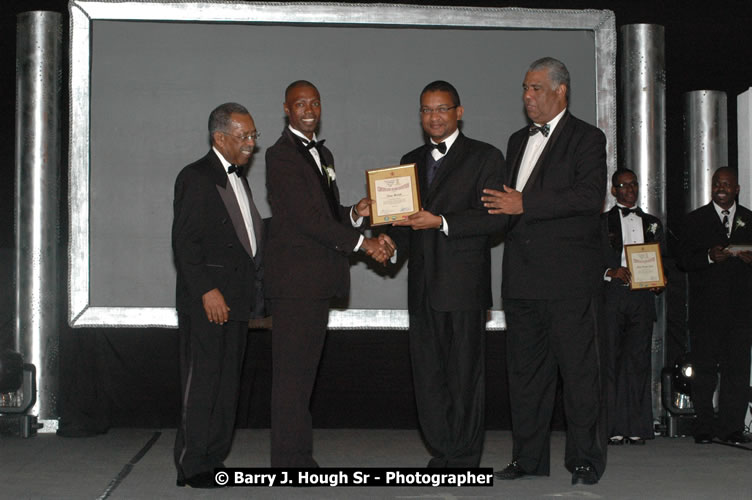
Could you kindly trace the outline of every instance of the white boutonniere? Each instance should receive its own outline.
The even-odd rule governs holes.
[[[324,168],[329,184],[330,184],[336,180],[336,173],[334,169],[333,165],[331,166],[325,166]]]
[[[746,225],[745,220],[744,222],[741,218],[737,218],[735,222],[735,229],[739,229],[745,227]]]
[[[650,234],[655,235],[657,231],[658,227],[658,225],[657,223],[653,223],[649,225],[647,231]]]

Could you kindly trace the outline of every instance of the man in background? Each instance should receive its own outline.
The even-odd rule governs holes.
[[[639,190],[638,180],[634,172],[628,169],[618,169],[612,176],[611,192],[617,204],[601,216],[602,231],[607,240],[603,247],[606,270],[604,274],[606,327],[604,336],[606,357],[604,361],[607,385],[608,425],[609,444],[614,445],[628,444],[645,445],[645,439],[654,439],[652,405],[651,376],[651,361],[653,324],[656,319],[655,297],[662,289],[630,290],[631,275],[627,265],[624,245],[659,242],[662,253],[666,245],[662,223],[658,218],[644,212],[636,206]]]
[[[726,442],[737,444],[746,444],[752,441],[743,431],[749,396],[750,342],[752,331],[752,254],[749,247],[739,250],[734,246],[752,244],[752,212],[736,202],[740,188],[735,171],[728,167],[721,167],[713,173],[711,191],[712,202],[688,214],[680,245],[680,266],[689,273],[689,306],[690,354],[695,373],[692,385],[692,398],[696,415],[694,435],[697,444],[709,444],[715,436]],[[717,416],[713,407],[713,396],[720,371],[720,384]]]

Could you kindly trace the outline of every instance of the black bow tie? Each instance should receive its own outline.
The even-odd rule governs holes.
[[[324,144],[325,140],[313,141],[315,140],[311,140],[306,144],[305,145],[308,150],[309,150],[315,147],[317,151],[319,151],[321,146]]]
[[[618,207],[621,213],[622,217],[626,217],[630,214],[634,214],[640,217],[642,216],[642,212],[639,208],[639,207],[630,208],[624,207]]]
[[[440,142],[442,143],[436,144],[431,143],[431,145],[433,149],[437,149],[441,154],[446,154],[447,148],[447,146],[445,142]]]
[[[230,174],[235,173],[238,177],[242,176],[243,166],[239,166],[232,164],[227,168],[227,173]]]
[[[550,128],[550,124],[545,124],[542,126],[531,125],[529,129],[529,135],[532,136],[539,132],[545,137],[547,137],[549,133]]]

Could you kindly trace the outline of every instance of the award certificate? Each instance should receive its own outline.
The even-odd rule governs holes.
[[[624,245],[624,249],[626,256],[627,266],[631,274],[630,290],[635,290],[657,288],[662,288],[666,285],[661,256],[659,243],[653,243]]]
[[[374,201],[371,206],[371,225],[373,226],[393,223],[417,212],[421,209],[416,164],[401,165],[366,171],[367,184],[369,198]]]

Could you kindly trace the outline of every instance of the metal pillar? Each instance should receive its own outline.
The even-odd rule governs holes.
[[[698,90],[684,94],[684,157],[685,179],[685,211],[689,212],[710,202],[711,196],[712,173],[720,166],[728,166],[728,142],[727,97],[726,92],[709,90]]]
[[[19,14],[17,20],[16,89],[17,93],[15,166],[16,172],[15,226],[16,232],[16,317],[15,344],[27,362],[33,363],[36,367],[38,392],[36,406],[30,411],[41,419],[57,419],[58,359],[58,329],[61,322],[58,280],[60,244],[59,214],[61,153],[61,126],[60,111],[62,76],[62,14],[53,12],[34,11]]]
[[[620,166],[634,171],[640,184],[638,204],[645,211],[660,218],[666,228],[666,88],[664,26],[647,24],[623,25],[620,29],[622,44],[620,63],[620,94],[619,150]],[[661,372],[665,364],[666,304],[664,293],[656,301],[657,320],[654,327],[652,346],[652,390],[653,414],[656,419],[663,414],[661,399]]]

